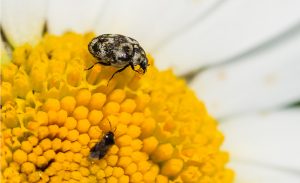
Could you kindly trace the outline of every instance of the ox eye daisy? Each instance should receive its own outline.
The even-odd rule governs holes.
[[[10,180],[17,182],[79,181],[84,182],[194,182],[218,182],[227,183],[232,182],[234,174],[226,165],[229,160],[228,154],[220,149],[224,137],[217,127],[216,121],[208,114],[204,105],[187,86],[184,80],[176,77],[171,70],[159,71],[156,67],[152,57],[147,55],[149,65],[144,76],[128,68],[113,77],[109,83],[112,73],[116,72],[117,68],[105,66],[97,64],[89,70],[84,70],[98,61],[89,52],[87,46],[90,40],[95,36],[91,33],[82,35],[73,33],[67,33],[61,36],[45,35],[37,45],[31,46],[26,44],[15,48],[10,62],[2,65],[1,70],[1,146],[1,177],[4,182]],[[108,150],[104,157],[91,159],[90,154],[91,149],[109,131],[113,132],[115,142]]]

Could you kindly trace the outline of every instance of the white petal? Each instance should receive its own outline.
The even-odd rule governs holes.
[[[229,63],[215,68],[209,69],[196,76],[191,85],[197,92],[199,98],[203,99],[206,104],[208,109],[214,116],[219,118],[250,111],[263,110],[290,104],[300,99],[300,86],[299,82],[300,74],[300,54],[299,50],[300,46],[300,31],[298,30],[285,39],[273,44],[269,47],[256,52],[247,57],[242,59],[238,62]]]
[[[130,36],[138,40],[148,53],[164,40],[169,38],[187,28],[194,25],[194,22],[202,17],[209,10],[215,6],[221,0],[208,0],[204,1],[186,0],[149,0],[145,1],[135,0],[124,0],[120,1],[109,1],[108,7],[105,10],[104,15],[99,22],[97,29],[97,33],[118,33]]]
[[[105,0],[51,0],[49,4],[48,19],[47,17],[49,32],[56,34],[61,34],[67,31],[73,31],[77,32],[82,33],[94,30],[95,25],[100,17],[104,7]]]
[[[273,167],[268,167],[252,164],[241,162],[234,162],[229,165],[234,169],[236,175],[235,182],[236,183],[298,183],[300,182],[300,178],[299,174],[296,173],[298,172],[292,172],[282,169],[277,169]]]
[[[2,5],[1,9],[2,19],[1,21],[4,33],[9,41],[13,46],[17,46],[28,42],[32,44],[36,43],[41,37],[45,23],[45,18],[47,6],[47,0],[2,0]]]
[[[164,69],[172,66],[177,74],[184,74],[192,70],[198,69],[203,66],[226,61],[252,49],[269,40],[276,37],[298,23],[300,18],[300,1],[294,0],[289,0],[285,1],[279,0],[232,0],[223,2],[221,6],[200,22],[193,29],[178,37],[162,47],[157,54],[154,55],[160,68]]]
[[[300,108],[293,108],[275,112],[263,114],[256,114],[234,118],[229,120],[221,121],[220,128],[224,135],[225,136],[224,149],[228,150],[233,160],[242,160],[248,162],[255,162],[263,165],[267,165],[300,172],[300,147],[299,143],[300,137]]]

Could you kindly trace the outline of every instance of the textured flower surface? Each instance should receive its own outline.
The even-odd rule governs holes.
[[[104,109],[107,104],[113,101],[110,96],[117,89],[121,89],[125,96],[121,103],[114,101],[113,108],[116,103],[120,106],[119,113],[122,113],[121,104],[131,98],[136,105],[133,113],[143,113],[143,119],[151,118],[155,124],[154,136],[158,144],[172,144],[173,151],[171,160],[159,161],[158,153],[151,152],[148,160],[159,167],[159,180],[166,180],[162,177],[182,178],[183,167],[199,165],[196,156],[190,156],[190,161],[182,157],[193,153],[189,151],[177,151],[178,143],[188,144],[192,147],[206,138],[191,134],[195,126],[190,127],[187,133],[199,140],[187,142],[172,138],[183,123],[194,124],[195,121],[179,120],[175,107],[179,105],[182,113],[191,118],[191,107],[197,105],[198,115],[195,119],[207,119],[196,124],[203,127],[207,124],[217,124],[205,113],[204,103],[208,111],[219,123],[219,129],[226,136],[222,148],[208,140],[204,145],[213,144],[225,163],[227,156],[222,149],[230,153],[230,161],[222,171],[229,177],[233,176],[226,167],[234,170],[235,182],[259,183],[300,183],[300,146],[297,146],[300,135],[300,111],[299,107],[300,95],[300,56],[299,1],[295,0],[227,0],[123,0],[119,1],[97,0],[1,0],[1,38],[7,38],[0,42],[1,56],[1,115],[2,128],[0,137],[12,140],[1,141],[2,160],[2,176],[4,170],[17,181],[34,172],[59,172],[64,168],[57,166],[59,162],[73,162],[74,156],[83,156],[92,145],[101,140],[103,134],[110,130],[115,132],[116,140],[120,137],[121,123],[118,115],[106,113]],[[132,37],[139,41],[146,52],[154,57],[155,61],[146,75],[137,75],[129,69],[114,78],[106,88],[107,79],[115,69],[97,66],[93,70],[82,72],[95,61],[84,48],[79,48],[82,40],[88,41],[92,36],[86,32],[93,32],[97,35],[107,33],[118,33]],[[74,111],[78,106],[79,95],[91,96],[90,101],[95,93],[105,94],[105,101],[101,109],[91,109],[90,104],[78,109],[80,114],[87,110],[88,118],[76,120]],[[44,32],[71,38],[78,41],[74,49],[84,50],[82,54],[69,48],[60,48],[66,41],[47,48],[43,46],[46,41],[63,38],[48,36],[44,37]],[[103,116],[99,128],[93,129],[98,138],[93,137],[80,123],[87,121],[94,126],[88,117],[92,110],[100,110]],[[177,96],[182,99],[184,90],[188,91],[183,80],[175,79],[171,71],[157,71],[154,64],[161,70],[172,68],[174,74],[183,78],[204,104],[197,102],[192,93],[184,98],[188,106],[180,105],[184,101],[163,98],[163,96]],[[143,128],[137,124],[127,123],[126,135],[131,137],[131,147],[135,146],[133,141],[138,139],[142,141],[142,148],[138,150],[143,152],[144,143]],[[72,101],[75,106],[72,114],[67,112],[67,121],[63,125],[52,120],[66,115],[63,111],[64,101],[69,105]],[[103,160],[93,160],[93,166],[109,157],[121,153],[117,140]],[[66,151],[53,150],[52,145],[59,150],[63,147],[58,139],[68,140],[64,146],[75,143],[75,150],[80,147],[80,151],[73,153],[74,148]],[[210,129],[204,131],[200,133],[207,137],[218,134],[215,143],[221,143],[220,131]],[[187,174],[191,177],[204,177],[206,170],[191,168]],[[140,136],[133,138],[128,134],[130,124],[140,128]],[[139,99],[142,93],[149,98],[144,110],[139,111]],[[35,146],[31,149],[29,144],[40,143],[44,145],[34,150],[38,157],[28,156]],[[84,161],[80,161],[75,165],[66,166],[83,174],[80,170]],[[174,176],[165,176],[166,172],[179,171],[180,163],[177,159],[181,159],[182,168],[179,174]],[[35,174],[30,177],[48,180],[45,174]],[[157,110],[151,101],[155,98],[161,100],[156,105],[164,109]],[[49,50],[54,47],[59,49],[53,56]],[[28,67],[38,60],[42,61],[38,66]],[[53,151],[49,151],[49,140],[56,140],[51,146]],[[73,152],[71,156],[61,155],[68,151]],[[80,61],[75,59],[66,61],[73,57],[84,58]],[[49,119],[40,126],[39,121],[46,121],[46,113]],[[64,34],[69,31],[82,34]],[[25,157],[27,163],[21,169]],[[171,171],[162,167],[174,167]],[[21,176],[12,176],[21,171]],[[158,90],[163,93],[153,95]],[[90,141],[86,146],[82,141]],[[187,182],[195,179],[187,177]],[[58,134],[71,134],[65,137]],[[63,174],[54,173],[53,177]],[[22,144],[24,139],[29,142]],[[72,177],[78,177],[76,172]],[[120,86],[120,79],[124,85]],[[167,82],[161,86],[157,84]],[[62,131],[55,132],[62,127]],[[208,177],[215,177],[211,173]],[[113,177],[109,181],[116,181]],[[37,161],[33,163],[28,159]]]
[[[225,168],[225,164],[228,160],[228,154],[219,150],[223,139],[222,134],[217,130],[215,121],[208,114],[203,104],[197,100],[196,96],[186,85],[184,81],[176,78],[171,71],[159,72],[155,67],[152,59],[149,55],[150,66],[147,73],[142,77],[129,69],[117,75],[108,83],[109,76],[117,69],[98,65],[89,71],[84,70],[96,61],[88,52],[87,45],[92,38],[92,34],[80,35],[69,33],[59,37],[46,35],[38,45],[33,47],[26,45],[16,48],[11,62],[2,68],[2,90],[1,94],[2,114],[2,160],[3,181],[15,180],[21,182],[51,181],[56,182],[67,181],[94,182],[155,182],[167,182],[171,180],[178,182],[232,182],[233,174],[231,170]],[[103,159],[95,160],[89,158],[90,149],[109,131],[114,131],[116,145],[112,146],[107,154]]]

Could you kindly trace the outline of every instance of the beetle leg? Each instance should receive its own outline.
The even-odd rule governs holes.
[[[139,70],[135,70],[134,66],[132,62],[130,62],[129,65],[130,65],[132,70],[140,74]]]
[[[93,68],[96,64],[100,64],[106,66],[110,66],[111,64],[110,63],[106,63],[102,62],[99,61],[99,62],[94,63],[92,66],[84,70],[89,70]]]
[[[129,64],[126,65],[122,68],[116,71],[110,78],[108,82],[109,84],[110,81],[115,75],[116,74],[123,71],[124,70],[129,66],[131,65]],[[107,83],[107,85],[108,85],[108,84]]]

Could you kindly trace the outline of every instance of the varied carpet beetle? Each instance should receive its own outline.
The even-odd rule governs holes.
[[[107,66],[113,66],[119,68],[111,77],[110,80],[114,77],[115,74],[121,72],[129,66],[136,72],[141,73],[139,70],[135,70],[135,66],[139,65],[142,70],[143,75],[146,71],[148,66],[148,61],[144,50],[135,39],[123,35],[117,34],[103,34],[91,40],[88,46],[89,51],[94,57],[98,59],[98,62],[94,64],[86,70],[92,69],[95,64],[101,64]]]

